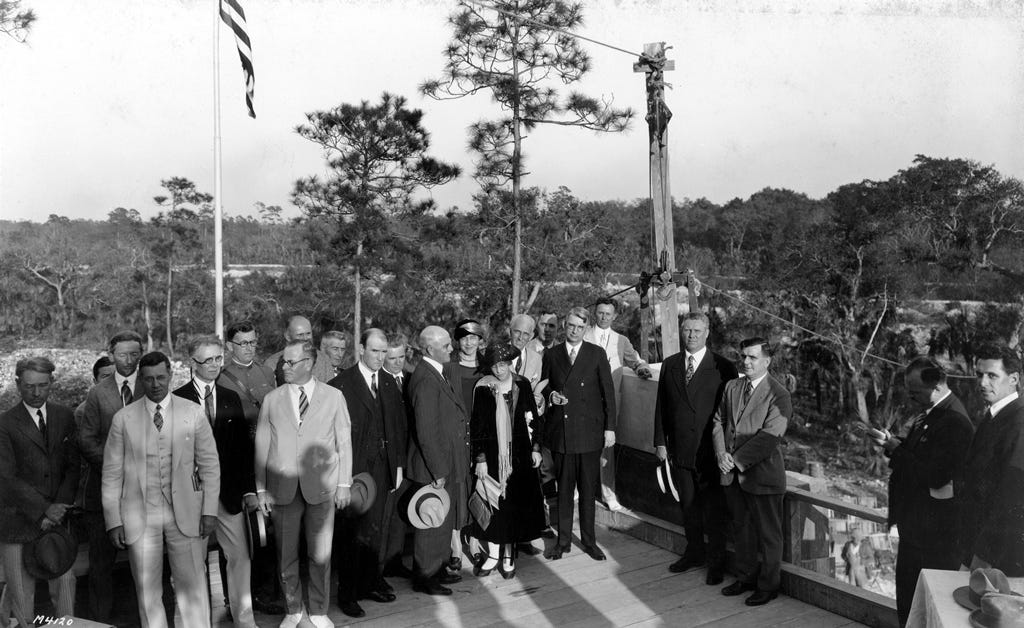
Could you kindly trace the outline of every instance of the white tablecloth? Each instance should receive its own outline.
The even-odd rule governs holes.
[[[970,572],[923,569],[918,579],[907,624],[908,628],[970,628],[969,616],[971,612],[961,606],[952,598],[953,591],[959,587],[968,585]],[[1011,587],[1016,591],[1024,591],[1024,578],[1010,578]]]

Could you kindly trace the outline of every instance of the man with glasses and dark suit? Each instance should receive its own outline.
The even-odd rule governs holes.
[[[250,587],[251,565],[245,530],[245,513],[256,508],[253,444],[239,397],[235,392],[216,383],[224,362],[224,346],[218,338],[212,335],[195,337],[189,342],[188,351],[192,365],[192,380],[174,391],[175,395],[201,405],[212,428],[220,463],[220,490],[217,517],[217,540],[226,564],[221,560],[221,573],[226,584],[224,588],[235,627],[256,628]]]

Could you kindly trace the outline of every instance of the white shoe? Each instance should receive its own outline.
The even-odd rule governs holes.
[[[303,617],[303,612],[291,614],[286,614],[280,623],[279,628],[297,628]]]
[[[612,512],[616,512],[622,510],[622,507],[616,497],[612,496],[608,496],[605,500],[605,504],[608,510]]]
[[[308,618],[315,628],[335,628],[335,624],[325,615],[312,615]]]

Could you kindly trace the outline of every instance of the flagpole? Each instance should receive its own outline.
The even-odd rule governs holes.
[[[215,292],[215,325],[216,335],[223,340],[224,330],[223,303],[223,244],[222,221],[223,217],[222,202],[221,145],[220,88],[220,0],[215,1],[214,23],[215,32],[214,41],[214,185],[214,222]]]

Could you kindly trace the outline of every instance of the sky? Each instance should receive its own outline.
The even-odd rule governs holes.
[[[916,154],[973,159],[1024,179],[1024,33],[1021,1],[849,0],[587,0],[582,35],[639,53],[647,42],[666,41],[676,69],[667,73],[667,102],[674,115],[669,128],[671,191],[675,199],[705,197],[720,204],[771,187],[787,188],[819,198],[840,185],[867,179],[884,179],[909,166]],[[43,220],[51,213],[100,220],[119,205],[155,216],[161,180],[181,175],[212,194],[216,0],[23,0],[39,15],[26,46],[0,35],[0,218]],[[422,80],[439,76],[450,31],[445,19],[457,6],[454,0],[244,0],[256,71],[255,121],[246,115],[242,76],[233,39],[225,27],[220,31],[223,204],[227,214],[252,214],[256,202],[285,207],[286,215],[298,215],[289,199],[294,180],[327,170],[319,149],[293,132],[306,112],[378,98],[383,90],[402,95],[424,112],[434,157],[461,164],[466,172],[458,181],[430,192],[440,209],[473,207],[472,156],[466,148],[468,124],[500,114],[486,94],[455,101],[433,101],[417,93]],[[585,200],[632,199],[648,196],[648,165],[643,74],[633,73],[631,55],[584,42],[595,69],[573,88],[638,112],[630,133],[606,134],[542,125],[525,138],[526,184],[552,190],[564,185]]]

